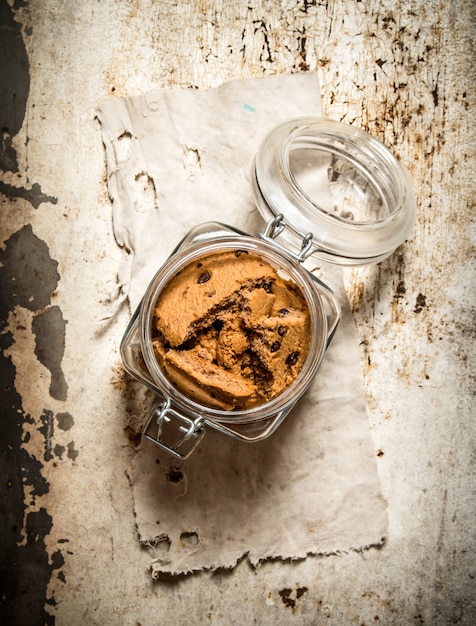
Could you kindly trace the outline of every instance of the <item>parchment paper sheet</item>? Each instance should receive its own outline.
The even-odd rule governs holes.
[[[182,574],[205,568],[232,567],[245,554],[253,565],[267,558],[297,559],[312,554],[330,554],[382,544],[386,530],[386,504],[381,494],[364,401],[363,383],[354,328],[339,268],[319,267],[318,274],[333,285],[343,308],[342,320],[315,383],[293,412],[269,439],[252,445],[239,442],[209,429],[196,452],[181,463],[144,441],[129,471],[140,541],[152,546],[156,554],[151,566],[153,578],[163,573]],[[319,87],[316,74],[297,74],[234,81],[206,90],[177,89],[103,101],[98,110],[106,152],[109,190],[112,202],[114,235],[125,253],[110,314],[127,298],[133,311],[138,304],[150,279],[191,226],[215,219],[255,234],[265,226],[255,207],[250,188],[251,163],[261,140],[276,124],[293,117],[321,114]]]

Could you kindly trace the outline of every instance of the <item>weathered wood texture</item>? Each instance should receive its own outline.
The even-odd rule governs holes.
[[[2,340],[5,395],[2,409],[5,525],[3,582],[8,580],[0,605],[10,624],[201,624],[424,624],[475,623],[474,493],[475,429],[472,416],[474,381],[474,97],[475,2],[463,0],[210,1],[86,0],[76,3],[33,0],[27,3],[2,0],[3,33],[17,33],[11,57],[1,65],[4,107],[2,157],[0,177],[2,264]],[[253,572],[244,561],[234,571],[199,575],[151,587],[146,569],[149,556],[136,542],[130,490],[125,473],[133,453],[122,430],[128,419],[138,419],[137,387],[125,380],[119,367],[118,344],[128,318],[125,311],[106,329],[95,324],[113,286],[119,257],[112,235],[99,124],[94,120],[96,102],[107,94],[126,95],[156,87],[208,87],[232,78],[298,71],[318,72],[325,114],[367,129],[391,148],[413,175],[418,205],[417,221],[412,236],[390,259],[377,266],[347,271],[347,286],[361,344],[369,417],[384,494],[389,503],[389,537],[383,549],[292,563],[267,563]]]

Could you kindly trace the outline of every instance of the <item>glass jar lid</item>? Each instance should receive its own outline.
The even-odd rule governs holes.
[[[282,214],[287,227],[282,235],[293,246],[301,242],[308,234],[312,232],[313,256],[342,265],[357,265],[381,261],[393,252],[410,234],[415,217],[415,201],[412,180],[404,168],[383,144],[362,130],[347,124],[324,118],[297,118],[277,126],[263,140],[254,159],[252,177],[253,191],[258,208],[266,221]]]

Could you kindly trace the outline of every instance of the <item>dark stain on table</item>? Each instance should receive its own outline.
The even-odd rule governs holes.
[[[32,328],[35,335],[35,353],[39,361],[49,369],[51,374],[50,395],[54,398],[62,401],[66,400],[67,394],[67,386],[61,366],[65,345],[65,332],[66,322],[63,317],[60,307],[56,306],[51,306],[38,313],[33,317]]]
[[[2,138],[0,145],[0,169],[5,171],[18,172],[17,156],[13,144],[13,139],[22,127],[25,114],[30,85],[29,62],[21,32],[21,26],[14,18],[14,14],[6,0],[0,0],[0,23],[1,27],[0,48],[0,92],[2,96],[0,100],[0,118]]]
[[[24,121],[30,87],[29,61],[22,35],[21,24],[14,19],[14,12],[10,7],[7,0],[0,0],[0,134],[0,171],[18,173],[20,168],[13,140],[21,129]],[[38,183],[33,183],[29,188],[23,187],[17,187],[0,180],[0,193],[8,197],[26,199],[36,210],[42,202],[57,203],[57,198],[43,193]],[[25,5],[20,2],[15,2],[14,8]],[[32,34],[27,28],[26,35]]]
[[[37,457],[29,453],[25,445],[29,439],[28,425],[38,426],[33,417],[25,412],[22,405],[22,398],[15,388],[16,369],[11,357],[6,353],[16,340],[9,325],[18,308],[24,308],[33,314],[32,325],[37,334],[37,354],[40,333],[45,332],[48,345],[38,357],[51,370],[52,380],[51,396],[65,398],[67,388],[60,367],[64,346],[65,323],[59,308],[51,305],[51,297],[59,281],[56,261],[51,258],[46,244],[34,234],[31,226],[26,225],[9,238],[0,254],[0,375],[3,383],[0,388],[0,510],[2,522],[0,537],[0,622],[12,626],[19,624],[54,624],[54,617],[45,610],[45,605],[54,603],[54,598],[47,598],[47,587],[53,571],[62,565],[62,555],[58,551],[50,560],[44,539],[51,531],[53,520],[43,506],[31,507],[38,504],[37,499],[49,492],[49,483],[42,473],[43,464]],[[53,417],[50,411],[44,409],[39,430],[44,436],[45,442],[44,462],[52,458],[51,440]],[[63,414],[60,423],[71,423]]]

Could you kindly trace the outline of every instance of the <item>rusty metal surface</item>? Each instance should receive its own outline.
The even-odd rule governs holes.
[[[114,0],[55,3],[51,0],[0,0],[0,105],[2,140],[0,147],[1,414],[0,453],[1,572],[0,615],[7,624],[342,624],[471,624],[476,622],[474,535],[475,460],[474,391],[474,77],[475,4],[467,1],[263,1],[259,2]],[[112,235],[100,130],[94,114],[98,100],[108,94],[129,95],[157,86],[206,87],[230,78],[309,70],[319,74],[325,111],[328,116],[366,128],[389,146],[413,174],[418,204],[418,219],[412,237],[388,260],[376,266],[347,271],[347,285],[360,342],[370,424],[384,494],[389,506],[389,539],[381,549],[289,563],[270,562],[253,571],[244,561],[233,570],[150,584],[147,568],[150,556],[136,541],[130,489],[125,472],[133,455],[126,424],[139,418],[143,392],[125,378],[119,364],[118,345],[128,317],[126,310],[107,327],[97,324],[113,288],[119,257]]]

